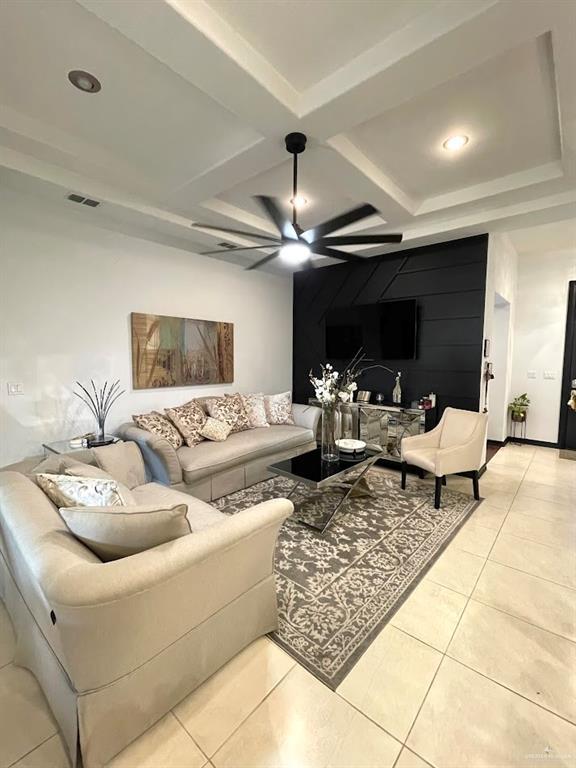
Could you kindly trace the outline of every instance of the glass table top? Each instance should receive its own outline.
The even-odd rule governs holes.
[[[382,450],[367,447],[362,454],[346,454],[341,452],[339,461],[329,462],[322,461],[320,447],[308,452],[273,464],[268,467],[269,471],[300,482],[313,487],[319,488],[340,478],[348,472],[373,462],[382,456]]]

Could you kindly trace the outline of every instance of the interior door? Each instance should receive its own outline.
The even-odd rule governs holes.
[[[576,281],[570,281],[569,290],[564,358],[559,433],[559,448],[576,451],[576,412],[567,405],[572,390],[576,388]]]

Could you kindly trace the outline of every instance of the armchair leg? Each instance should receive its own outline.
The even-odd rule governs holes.
[[[439,510],[440,506],[441,497],[442,481],[442,477],[436,475],[435,480],[435,495],[434,508]]]
[[[479,490],[479,473],[478,471],[474,471],[472,479],[473,481],[473,489],[474,497],[475,501],[480,499]]]
[[[442,485],[445,486],[447,485],[447,479],[445,474],[442,478]]]
[[[418,475],[419,479],[424,479],[425,475],[425,473],[423,469],[422,468],[418,468]]]
[[[401,489],[404,490],[406,489],[406,482],[407,466],[407,462],[403,461],[401,463]]]

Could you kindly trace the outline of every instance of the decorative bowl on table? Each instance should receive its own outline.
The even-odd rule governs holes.
[[[360,440],[346,438],[337,440],[336,443],[340,451],[347,454],[360,454],[364,452],[366,448],[366,444],[364,441]]]

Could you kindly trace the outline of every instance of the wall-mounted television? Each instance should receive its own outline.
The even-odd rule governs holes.
[[[415,299],[382,302],[369,305],[360,305],[331,309],[325,317],[325,331],[326,355],[329,360],[346,361],[353,357],[359,349],[363,348],[367,358],[390,361],[414,359],[416,355],[417,329],[417,304]]]

